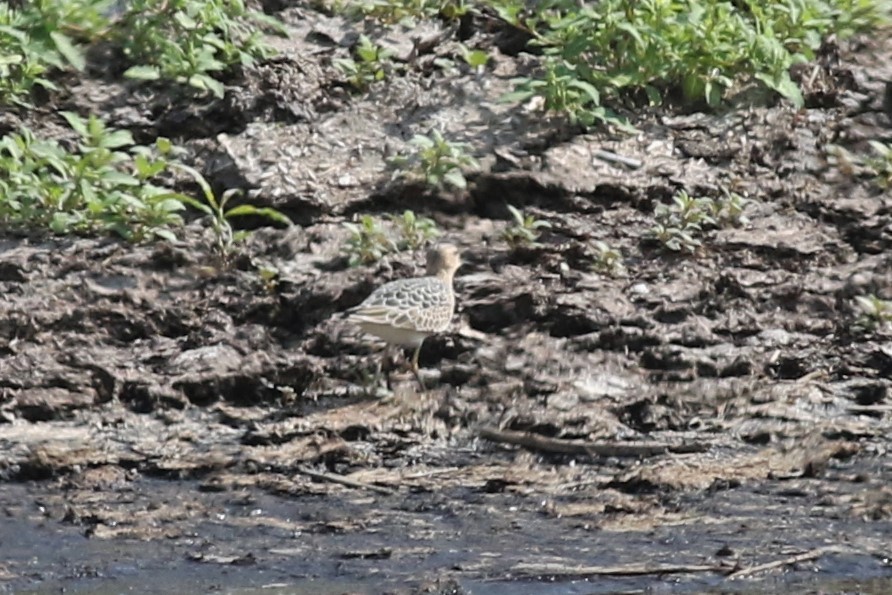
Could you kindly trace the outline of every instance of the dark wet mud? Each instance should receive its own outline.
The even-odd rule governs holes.
[[[836,518],[827,511],[828,494],[818,494],[814,482],[766,482],[757,489],[743,488],[680,498],[671,520],[635,526],[596,527],[599,517],[557,516],[547,506],[571,505],[573,498],[549,502],[532,496],[489,494],[468,490],[433,495],[416,492],[397,497],[358,494],[316,495],[294,499],[251,490],[211,493],[200,483],[137,479],[122,493],[93,494],[90,500],[98,510],[127,511],[129,519],[106,525],[73,520],[80,507],[65,496],[47,496],[45,486],[13,485],[4,490],[2,527],[5,570],[23,572],[11,585],[15,592],[161,592],[404,593],[513,593],[717,592],[806,592],[826,585],[822,575],[857,575],[863,593],[885,593],[888,560],[869,552],[883,550],[886,540],[869,524]],[[783,563],[750,576],[739,566]]]
[[[195,221],[179,242],[134,246],[111,239],[0,236],[0,592],[136,592],[331,593],[892,592],[892,401],[892,328],[865,328],[854,298],[870,294],[892,300],[892,199],[861,168],[841,165],[828,146],[866,155],[868,139],[892,140],[883,94],[892,75],[892,44],[882,38],[845,44],[839,64],[817,67],[809,108],[750,107],[719,114],[643,114],[637,135],[555,133],[555,123],[495,101],[526,64],[523,55],[502,55],[482,31],[479,42],[497,54],[490,77],[420,68],[456,48],[447,40],[407,76],[357,97],[345,93],[330,62],[348,49],[327,42],[355,25],[300,7],[279,14],[294,32],[277,60],[245,72],[220,103],[198,106],[154,97],[152,129],[188,147],[216,186],[250,186],[252,200],[284,210],[299,224],[289,229],[258,228],[228,268],[213,256],[207,227]],[[375,265],[348,268],[343,223],[357,214],[396,215],[408,208],[434,219],[467,261],[457,277],[458,313],[451,331],[429,339],[421,352],[427,391],[338,316],[384,281],[418,273],[421,253],[394,254]],[[392,182],[384,159],[435,124],[469,144],[482,163],[465,192],[446,195]],[[747,197],[746,222],[705,230],[693,254],[667,252],[651,239],[654,207],[681,191],[718,198],[726,189]],[[97,109],[117,127],[146,126],[131,93],[87,78],[64,109]],[[500,238],[510,219],[508,203],[551,223],[537,246],[512,248]],[[596,267],[598,240],[621,251],[623,270],[608,274]],[[603,160],[605,150],[641,167]]]

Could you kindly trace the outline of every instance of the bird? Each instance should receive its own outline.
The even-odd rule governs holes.
[[[347,321],[359,326],[364,332],[378,337],[388,343],[415,349],[411,361],[411,369],[423,389],[424,385],[419,374],[418,360],[422,344],[428,336],[445,331],[451,322],[455,308],[455,296],[453,290],[453,280],[456,272],[462,263],[458,248],[451,244],[440,244],[426,252],[426,276],[395,280],[378,287],[362,303],[348,311]]]

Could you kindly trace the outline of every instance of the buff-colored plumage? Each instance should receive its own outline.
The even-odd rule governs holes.
[[[447,330],[454,313],[455,300],[453,290],[453,278],[461,263],[458,249],[450,244],[444,244],[430,250],[427,255],[427,275],[423,277],[395,280],[379,287],[362,303],[350,311],[348,320],[358,325],[366,332],[380,338],[389,343],[413,348],[412,369],[417,375],[420,347],[427,336]]]

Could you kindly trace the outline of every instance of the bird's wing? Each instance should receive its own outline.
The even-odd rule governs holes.
[[[354,323],[366,323],[387,325],[396,328],[410,330],[416,330],[417,324],[414,322],[417,317],[417,311],[398,311],[387,308],[382,308],[370,307],[366,308],[357,309],[349,315],[348,320]]]
[[[442,305],[447,301],[442,288],[442,282],[434,277],[397,280],[386,284],[378,288],[363,302],[348,312],[348,319],[357,323],[387,324],[394,327],[414,330],[424,308]]]

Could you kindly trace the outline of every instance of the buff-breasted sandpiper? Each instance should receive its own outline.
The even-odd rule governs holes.
[[[426,337],[446,330],[452,319],[455,307],[455,298],[453,290],[454,274],[461,265],[460,254],[455,245],[441,244],[427,252],[427,276],[390,281],[376,289],[364,302],[349,311],[348,320],[360,326],[365,332],[376,336],[391,344],[414,348],[411,364],[413,372],[423,386],[418,370],[418,360],[421,347]]]

